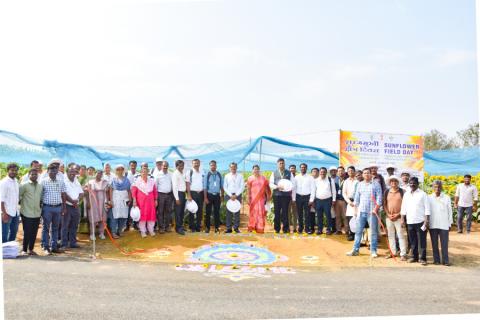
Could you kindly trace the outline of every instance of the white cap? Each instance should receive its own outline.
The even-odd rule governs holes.
[[[386,178],[386,183],[389,184],[390,184],[390,181],[393,180],[398,180],[396,181],[400,182],[400,180],[397,176],[393,175]]]
[[[163,162],[164,161],[163,158],[159,157],[158,156],[155,160],[155,162]]]
[[[48,166],[52,165],[50,164],[56,164],[54,163],[61,165],[63,162],[59,159],[53,159],[49,161]]]
[[[386,167],[386,169],[391,168],[396,169],[395,165],[391,164],[388,164]]]
[[[376,163],[372,162],[372,164],[371,162],[367,168],[371,168],[374,167],[378,168],[378,165]]]
[[[122,164],[118,164],[115,166],[115,170],[119,169],[120,168],[124,169],[125,171],[125,166]]]
[[[337,167],[333,166],[330,166],[329,169],[329,171],[333,170],[337,170]]]

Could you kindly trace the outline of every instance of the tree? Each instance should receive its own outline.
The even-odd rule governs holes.
[[[458,146],[454,138],[450,138],[445,134],[439,131],[434,129],[424,135],[424,148],[426,151],[435,150],[444,150],[448,149],[457,148]]]
[[[467,129],[459,131],[457,131],[457,137],[464,147],[478,146],[479,144],[479,123],[475,123],[477,124],[471,124]]]

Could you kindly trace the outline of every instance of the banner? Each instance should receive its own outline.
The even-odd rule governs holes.
[[[407,172],[423,181],[424,161],[423,155],[424,151],[423,144],[423,136],[417,136],[398,134],[346,131],[340,131],[340,165],[346,168],[351,165],[355,166],[358,170],[375,164],[379,167],[378,172],[387,177],[386,166],[395,166],[395,175],[400,176],[402,172]]]

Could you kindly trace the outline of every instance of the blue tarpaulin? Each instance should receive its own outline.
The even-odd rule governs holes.
[[[146,162],[153,164],[155,158],[160,157],[172,163],[178,159],[200,159],[203,163],[207,163],[211,160],[216,160],[219,170],[227,170],[230,163],[236,161],[241,169],[244,165],[247,171],[255,164],[259,164],[262,170],[274,170],[276,166],[276,160],[280,157],[285,159],[287,165],[294,164],[307,163],[309,167],[337,166],[339,161],[337,155],[322,148],[299,144],[272,137],[262,136],[256,139],[202,144],[167,146],[137,146],[131,147],[99,146],[95,147],[64,143],[56,141],[38,141],[10,132],[0,130],[0,162],[16,162],[22,164],[28,164],[34,159],[39,160],[46,163],[53,158],[60,158],[66,163],[73,162],[93,166],[97,168],[102,167],[104,163],[108,162],[112,164],[126,164],[133,159],[139,162]],[[424,156],[425,162],[425,171],[431,174],[460,174],[480,172],[480,152],[479,147],[426,152]]]

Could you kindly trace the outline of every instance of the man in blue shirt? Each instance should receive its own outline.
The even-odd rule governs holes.
[[[364,228],[367,221],[370,227],[371,233],[371,254],[372,258],[378,257],[377,253],[378,239],[378,221],[377,216],[382,203],[382,190],[381,186],[377,181],[373,180],[372,174],[370,168],[363,169],[363,175],[364,181],[358,183],[354,198],[354,203],[357,210],[355,214],[357,221],[354,246],[352,251],[346,253],[349,256],[357,256],[359,253],[360,244]]]
[[[209,162],[210,170],[205,177],[204,182],[204,201],[206,204],[205,229],[205,233],[209,233],[211,224],[210,223],[212,208],[213,207],[214,220],[215,228],[215,233],[219,233],[220,217],[220,206],[224,196],[223,183],[223,179],[221,175],[217,170],[217,164],[215,160]]]

